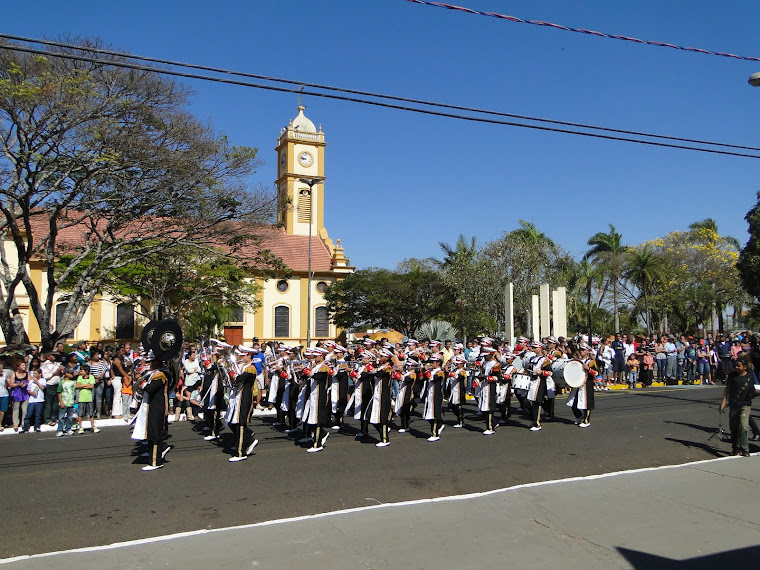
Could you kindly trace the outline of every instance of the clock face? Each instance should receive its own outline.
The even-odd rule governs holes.
[[[305,151],[300,153],[298,159],[301,166],[306,167],[313,165],[314,160],[313,156],[308,152]]]
[[[286,155],[284,152],[281,156],[280,161],[281,166],[284,167],[286,163]]]

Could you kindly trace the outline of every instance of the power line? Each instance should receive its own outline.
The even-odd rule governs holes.
[[[463,12],[471,14],[496,18],[514,22],[552,28],[572,32],[601,37],[626,41],[658,47],[662,47],[684,51],[748,61],[760,62],[760,58],[756,57],[738,55],[725,52],[717,52],[698,48],[681,46],[663,42],[637,39],[632,37],[606,33],[579,28],[573,28],[553,23],[535,20],[529,20],[498,13],[481,11],[469,8],[438,2],[423,0],[406,0],[410,2],[427,6]]]
[[[273,91],[306,95],[369,105],[429,115],[481,123],[518,127],[548,132],[553,132],[660,147],[671,148],[723,155],[760,159],[759,155],[651,141],[565,129],[463,115],[386,103],[327,93],[312,92],[276,86],[257,84],[244,81],[176,71],[120,61],[106,60],[73,54],[52,52],[18,45],[5,45],[0,48],[9,50],[105,65],[180,77]],[[83,52],[86,48],[70,46]],[[721,143],[701,143],[718,145]]]
[[[259,79],[272,82],[311,87],[325,90],[409,103],[488,115],[505,117],[549,124],[559,125],[658,139],[745,150],[760,151],[758,147],[745,146],[637,131],[604,127],[581,123],[557,120],[476,108],[364,91],[269,76],[189,63],[131,54],[94,47],[81,47],[61,42],[37,39],[0,33],[0,38],[39,44],[86,52],[90,52],[165,65],[194,69],[229,75]]]

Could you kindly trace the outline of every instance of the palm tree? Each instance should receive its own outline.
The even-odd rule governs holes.
[[[645,245],[631,250],[626,260],[623,277],[631,281],[642,292],[645,308],[645,318],[647,330],[647,335],[651,334],[648,294],[655,275],[658,264],[658,260],[649,246]]]
[[[449,267],[453,265],[458,261],[471,261],[475,256],[477,252],[477,238],[474,236],[468,241],[463,234],[459,234],[457,241],[454,247],[447,243],[443,242],[439,242],[439,246],[445,255],[442,263],[442,267]]]
[[[557,247],[554,241],[543,233],[539,231],[533,223],[522,220],[518,220],[520,228],[513,230],[509,235],[519,239],[528,245],[534,245],[541,249],[546,248],[553,252],[557,252]]]
[[[618,283],[623,266],[623,257],[629,248],[622,244],[622,236],[616,230],[611,223],[609,233],[599,232],[591,237],[587,243],[590,247],[583,259],[589,259],[602,268],[608,273],[613,291],[614,322],[615,332],[619,332]]]

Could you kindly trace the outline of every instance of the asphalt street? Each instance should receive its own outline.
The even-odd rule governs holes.
[[[721,420],[727,430],[727,418],[716,411],[723,389],[719,386],[658,388],[597,394],[597,404],[590,429],[578,429],[562,396],[556,402],[557,419],[545,422],[541,432],[529,432],[527,420],[518,414],[493,436],[482,436],[483,424],[470,404],[464,429],[452,429],[452,415],[445,417],[448,426],[439,442],[427,443],[428,423],[417,418],[408,434],[391,433],[391,446],[377,449],[372,438],[356,441],[354,421],[343,433],[332,433],[323,452],[312,455],[269,425],[270,418],[252,422],[260,443],[248,461],[231,464],[222,447],[203,440],[190,423],[172,424],[170,442],[176,446],[163,469],[145,474],[126,427],[105,429],[100,433],[57,438],[51,433],[17,435],[0,438],[0,482],[6,491],[4,505],[6,524],[16,538],[0,541],[0,558],[106,544],[187,531],[225,527],[370,505],[494,490],[521,484],[655,466],[671,465],[725,456],[731,445],[712,438]]]

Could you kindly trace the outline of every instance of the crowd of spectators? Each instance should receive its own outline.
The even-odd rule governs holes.
[[[646,388],[656,381],[668,384],[706,384],[725,383],[726,378],[734,369],[739,353],[748,352],[755,365],[760,365],[760,336],[745,332],[718,335],[714,338],[709,332],[704,339],[690,336],[668,334],[641,336],[619,334],[593,342],[593,349],[601,375],[601,384],[606,387],[622,384],[634,388],[639,383]]]
[[[11,429],[19,433],[41,431],[42,425],[57,426],[57,437],[84,432],[85,422],[89,420],[90,429],[95,433],[100,431],[96,426],[96,419],[128,419],[130,401],[132,397],[132,378],[130,372],[135,355],[129,342],[112,348],[100,342],[91,345],[86,342],[77,343],[72,350],[66,350],[62,341],[49,353],[41,354],[36,346],[27,355],[14,354],[0,358],[0,431]]]

